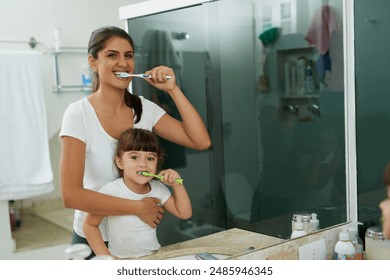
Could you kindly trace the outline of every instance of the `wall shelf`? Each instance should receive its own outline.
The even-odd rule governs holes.
[[[91,86],[81,85],[62,85],[61,82],[60,76],[59,57],[65,55],[82,55],[86,56],[88,51],[84,48],[74,47],[64,47],[58,50],[53,50],[50,52],[53,56],[54,69],[55,75],[55,84],[53,88],[53,91],[57,93],[70,92],[82,92],[91,93],[92,90]]]
[[[299,96],[301,95],[291,96],[282,96],[279,98],[284,99],[318,99],[319,97],[319,95],[317,94],[314,94],[310,95],[305,95]]]

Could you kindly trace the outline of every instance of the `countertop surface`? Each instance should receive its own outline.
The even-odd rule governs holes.
[[[227,230],[205,236],[161,247],[159,251],[157,251],[150,255],[140,258],[141,259],[160,260],[178,256],[194,254],[205,252],[212,254],[221,254],[228,255],[234,259],[234,256],[249,251],[258,249],[277,244],[285,240],[278,238],[253,232],[236,228]]]

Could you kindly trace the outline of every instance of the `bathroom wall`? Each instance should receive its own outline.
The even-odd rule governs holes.
[[[105,1],[86,0],[82,1],[74,0],[38,0],[34,1],[24,0],[5,1],[0,1],[1,20],[0,29],[0,41],[27,41],[32,37],[45,46],[38,44],[35,49],[41,52],[53,47],[53,32],[55,28],[61,28],[61,46],[86,48],[90,34],[96,28],[106,25],[125,26],[125,22],[119,19],[118,7],[142,1],[136,0],[127,0]],[[44,70],[44,91],[47,116],[49,141],[54,181],[56,189],[53,193],[34,199],[47,199],[60,197],[58,174],[58,169],[60,146],[57,138],[61,123],[63,114],[68,104],[84,97],[85,93],[53,93],[54,77],[53,57],[48,51],[44,56],[43,64]],[[63,75],[73,75],[76,84],[81,84],[81,76],[82,68],[86,63],[86,56],[78,55],[76,64],[72,64],[80,67],[68,68],[64,62],[60,70]],[[29,44],[0,43],[0,50],[30,50]],[[33,199],[24,201],[24,205],[28,206],[29,201],[35,201]]]

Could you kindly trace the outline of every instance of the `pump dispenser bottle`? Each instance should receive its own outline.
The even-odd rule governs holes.
[[[296,238],[302,236],[307,235],[307,233],[304,229],[304,227],[302,221],[302,216],[298,216],[297,219],[297,221],[295,223],[295,228],[291,235],[291,239],[294,238]]]
[[[335,248],[335,260],[350,260],[354,259],[355,251],[356,253],[355,248],[351,241],[350,240],[350,235],[347,229],[348,228],[343,228],[342,232],[339,233],[339,241],[336,243]]]
[[[319,221],[317,217],[317,214],[316,213],[312,213],[311,215],[310,224],[310,231],[311,233],[319,230],[320,229],[319,225]]]

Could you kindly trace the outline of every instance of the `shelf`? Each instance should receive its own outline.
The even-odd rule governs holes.
[[[70,92],[81,92],[90,93],[92,92],[92,88],[81,85],[58,85],[53,87],[53,91],[57,93]]]
[[[287,96],[282,96],[279,98],[284,99],[318,99],[319,97],[319,95],[317,94],[314,94],[310,95],[303,95]]]
[[[60,76],[59,65],[58,57],[62,55],[87,55],[87,49],[83,48],[75,47],[64,47],[59,49],[58,51],[53,49],[50,53],[53,55],[54,66],[55,76],[55,84],[53,88],[54,93],[73,92],[81,92],[90,93],[92,92],[92,88],[88,86],[82,85],[62,85],[60,80]]]
[[[55,55],[59,55],[66,54],[64,55],[71,54],[82,54],[87,55],[88,52],[87,49],[79,47],[64,47],[57,50],[52,49],[50,52],[51,54]]]

